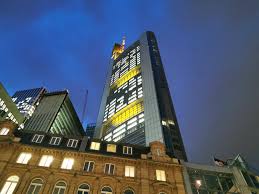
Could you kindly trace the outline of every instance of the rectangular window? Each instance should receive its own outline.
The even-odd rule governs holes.
[[[40,135],[36,134],[33,136],[32,142],[39,143],[41,143],[44,137],[44,135]]]
[[[107,174],[113,175],[115,170],[115,165],[110,163],[107,163],[105,164],[104,173]]]
[[[86,161],[84,167],[84,171],[88,172],[92,172],[94,168],[94,162],[92,161]]]
[[[125,166],[125,176],[128,177],[134,177],[135,175],[135,167],[133,166]]]
[[[59,145],[61,141],[61,137],[52,137],[49,143],[49,144],[54,145]]]
[[[64,158],[64,159],[61,166],[62,169],[72,169],[74,163],[74,159],[72,158]]]
[[[116,145],[112,144],[107,144],[107,152],[111,152],[116,153]]]
[[[156,180],[161,181],[166,181],[165,171],[163,170],[156,170]]]
[[[53,156],[49,155],[43,155],[41,158],[40,163],[39,161],[39,166],[48,167],[50,166],[53,160]]]
[[[32,157],[31,153],[24,153],[24,152],[20,154],[16,162],[22,164],[27,164],[31,158]]]
[[[74,139],[69,139],[67,145],[67,147],[71,147],[76,148],[78,143],[78,140]]]
[[[123,146],[123,154],[133,155],[132,154],[132,147],[127,146]]]
[[[100,148],[100,143],[98,142],[92,142],[90,148],[92,150],[99,150]]]

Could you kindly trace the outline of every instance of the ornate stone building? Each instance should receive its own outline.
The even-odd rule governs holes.
[[[106,142],[98,140],[91,140],[86,137],[68,137],[55,135],[14,131],[15,126],[10,121],[4,121],[0,125],[0,194],[7,194],[15,193],[42,194],[50,193],[59,194],[71,193],[80,194],[134,194],[185,194],[182,169],[179,160],[167,155],[164,144],[160,142],[152,142],[149,147],[136,146],[127,144],[115,144],[111,142]]]

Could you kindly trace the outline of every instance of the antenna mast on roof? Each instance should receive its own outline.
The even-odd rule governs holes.
[[[121,45],[123,51],[124,49],[126,40],[126,36],[123,36],[122,40],[122,44]]]

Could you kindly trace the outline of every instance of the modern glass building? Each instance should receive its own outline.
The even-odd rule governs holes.
[[[233,159],[229,159],[221,165],[215,164],[215,166],[209,165],[198,164],[186,162],[181,162],[183,166],[183,171],[186,193],[191,194],[259,194],[259,171],[251,167],[239,154]]]
[[[143,145],[147,145],[153,141],[160,141],[165,143],[168,152],[172,152],[177,158],[187,160],[185,151],[174,109],[169,90],[157,43],[155,36],[153,32],[146,32],[141,35],[140,39],[135,42],[124,50],[124,43],[120,44],[115,44],[112,55],[106,80],[105,86],[99,111],[95,133],[95,138],[102,138],[107,141],[122,142]]]
[[[73,106],[68,95],[68,91],[60,91],[48,93],[44,94],[35,111],[32,116],[25,124],[24,130],[27,131],[42,132],[63,135],[84,135],[85,133],[79,119]]]
[[[27,119],[32,116],[33,112],[34,112],[36,107],[44,93],[46,93],[47,92],[45,88],[41,87],[42,88],[38,88],[23,90],[19,91],[15,92],[15,93],[12,97],[13,102],[15,102],[18,109]]]

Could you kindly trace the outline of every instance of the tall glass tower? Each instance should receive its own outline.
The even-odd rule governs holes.
[[[141,35],[140,39],[124,50],[124,40],[122,44],[115,44],[114,47],[105,85],[99,112],[94,136],[97,138],[102,138],[107,141],[122,142],[143,145],[147,145],[153,141],[160,141],[165,143],[168,152],[173,153],[176,158],[187,160],[185,151],[177,120],[162,63],[156,39],[153,32],[146,32]]]

